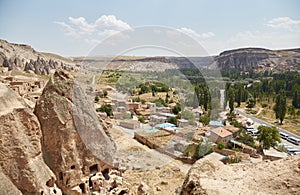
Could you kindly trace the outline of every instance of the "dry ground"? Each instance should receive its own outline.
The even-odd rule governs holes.
[[[187,173],[191,166],[192,165],[185,164],[180,161],[175,160],[170,157],[160,153],[155,150],[150,149],[146,146],[141,144],[132,138],[132,136],[121,130],[116,127],[110,130],[112,136],[118,148],[115,156],[119,161],[121,167],[125,167],[127,169],[123,175],[123,179],[125,183],[128,183],[127,186],[135,194],[139,185],[142,181],[147,184],[150,188],[151,194],[159,194],[166,195],[171,194],[180,186],[181,186]],[[157,187],[159,190],[158,192]]]

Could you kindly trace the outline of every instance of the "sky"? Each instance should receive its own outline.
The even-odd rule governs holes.
[[[189,36],[198,43],[206,50],[208,55],[216,55],[225,50],[246,47],[261,47],[271,49],[283,49],[300,47],[300,0],[253,0],[249,1],[231,0],[222,1],[218,0],[144,0],[112,0],[108,1],[98,0],[88,0],[84,1],[72,0],[53,0],[49,1],[41,0],[0,0],[0,39],[4,39],[10,42],[28,44],[39,51],[50,52],[66,56],[84,56],[89,55],[97,45],[121,32],[128,31],[134,32],[136,28],[153,26],[171,29]],[[132,55],[158,55],[150,50],[145,53],[133,52]],[[168,39],[165,34],[161,39]],[[151,37],[143,37],[149,40]]]

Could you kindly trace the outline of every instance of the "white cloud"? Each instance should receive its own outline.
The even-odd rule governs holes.
[[[273,28],[280,29],[286,29],[292,31],[300,31],[300,20],[294,20],[288,17],[276,17],[278,18],[274,18],[268,21],[266,25]]]
[[[212,32],[208,32],[200,34],[193,30],[193,29],[182,27],[184,28],[175,29],[178,31],[182,33],[184,33],[194,38],[210,38],[216,35]]]
[[[123,21],[118,19],[113,15],[103,15],[100,17],[94,22],[89,23],[84,17],[77,17],[79,18],[70,17],[68,18],[68,22],[53,22],[59,25],[63,28],[65,35],[70,36],[76,38],[81,38],[88,43],[92,45],[94,45],[99,42],[103,39],[125,30],[132,30],[132,29],[129,24]]]
[[[217,40],[210,40],[208,39],[201,42],[205,49],[207,49],[209,54],[216,55],[223,51],[231,49],[250,47],[257,47],[271,49],[278,49],[295,48],[299,48],[300,38],[300,34],[296,32],[284,31],[271,31],[258,30],[254,31],[246,31],[238,32],[231,36],[227,39]]]

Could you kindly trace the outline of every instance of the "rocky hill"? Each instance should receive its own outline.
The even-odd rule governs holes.
[[[299,49],[282,50],[271,50],[259,48],[243,48],[245,49],[240,49],[225,51],[219,55],[215,57],[215,61],[213,64],[218,68],[225,70],[248,71],[260,72],[269,71],[277,72],[284,71],[300,71],[300,54]]]
[[[121,172],[113,167],[112,159],[110,155],[115,151],[115,144],[102,129],[93,106],[89,104],[83,90],[74,81],[72,75],[65,71],[60,70],[53,74],[36,105],[34,112],[18,94],[10,89],[4,84],[0,83],[0,100],[2,100],[0,106],[0,183],[0,194],[19,194],[30,195],[34,194],[43,195],[55,195],[70,194],[75,195],[96,193],[97,194],[124,194],[129,192],[127,188],[122,187],[123,183]]]
[[[47,75],[53,73],[57,69],[63,69],[71,71],[75,71],[79,69],[77,68],[72,60],[54,54],[38,52],[36,51],[30,46],[22,44],[18,44],[10,43],[4,40],[0,40],[0,66],[6,67],[9,70],[23,70],[30,73],[41,74]]]
[[[101,57],[97,57],[87,56],[89,57],[81,58],[83,57],[74,58],[74,60],[77,64],[81,64],[83,67],[88,66],[92,66],[98,69],[122,70],[127,71],[148,71],[159,72],[164,71],[167,69],[193,68],[197,67],[201,68],[205,67],[213,62],[213,57],[187,57],[189,58],[181,57],[140,57],[120,56],[115,58]]]
[[[90,56],[84,57],[66,58],[50,53],[44,53],[35,51],[32,47],[27,45],[10,43],[4,40],[0,40],[0,66],[6,67],[9,70],[23,70],[30,73],[41,74],[51,74],[57,69],[61,69],[75,71],[79,69],[79,65],[83,67],[94,67],[98,69],[126,70],[131,71],[152,71],[159,72],[168,69],[193,68],[204,68],[228,70],[243,71],[248,72],[252,70],[256,72],[273,71],[271,72],[290,71],[300,71],[300,49],[276,50],[271,50],[260,48],[245,48],[225,51],[216,56],[200,57],[169,57],[165,56],[151,57],[146,57],[140,56],[136,57],[132,56],[119,56],[115,58],[107,57],[96,57]]]
[[[271,72],[290,71],[300,71],[300,49],[280,50],[271,50],[260,48],[244,48],[242,49],[230,50],[222,52],[220,55],[209,57],[138,57],[121,56],[116,58],[98,57],[74,58],[75,62],[82,65],[91,65],[100,69],[113,69],[133,71],[164,71],[167,69],[192,68],[203,68],[227,70],[241,71],[248,72],[252,70],[256,72],[273,71]]]
[[[186,195],[217,194],[254,194],[252,195],[261,194],[299,194],[300,186],[300,154],[286,159],[269,162],[264,162],[253,164],[236,164],[226,165],[217,160],[208,159],[204,158],[199,160],[193,165],[185,179],[182,187],[178,190],[177,194]]]

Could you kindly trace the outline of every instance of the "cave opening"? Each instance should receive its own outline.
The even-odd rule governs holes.
[[[90,173],[91,174],[97,173],[99,170],[98,171],[98,166],[99,165],[95,164],[89,167]]]
[[[108,172],[109,174],[109,169],[107,168],[101,171],[101,172],[105,179],[105,180],[109,180],[109,177],[110,179]]]

